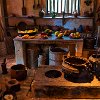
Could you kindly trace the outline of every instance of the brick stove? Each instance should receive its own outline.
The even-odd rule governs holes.
[[[89,93],[85,92],[87,88],[87,92],[88,91],[87,87],[89,88],[93,88],[94,90],[94,86],[96,88],[100,86],[100,82],[95,78],[95,75],[93,81],[90,83],[74,83],[69,81],[64,78],[64,73],[62,71],[62,67],[64,66],[55,66],[43,65],[39,67],[38,67],[35,72],[34,79],[31,86],[32,92],[33,97],[42,98],[40,97],[45,98],[57,98],[57,99],[61,98],[59,99],[64,98],[83,98],[83,95],[86,95],[88,98],[87,94]],[[80,91],[80,95],[79,93],[76,97],[76,94],[75,95],[73,94],[72,96],[73,91],[74,91],[76,90]],[[49,73],[52,70],[53,71],[51,76],[48,77],[47,72]],[[55,75],[55,71],[57,72]],[[78,92],[74,92],[76,93]]]

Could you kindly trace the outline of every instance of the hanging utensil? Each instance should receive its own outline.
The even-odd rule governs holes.
[[[44,8],[45,7],[44,0],[41,0],[41,7]],[[48,4],[48,0],[47,1],[47,6]]]
[[[36,5],[36,4],[35,0],[34,0],[33,9],[35,9]]]
[[[24,5],[24,0],[22,0],[23,4],[22,11],[22,15],[27,15],[26,8]]]
[[[40,8],[41,7],[40,4],[39,0],[38,1],[37,8]]]

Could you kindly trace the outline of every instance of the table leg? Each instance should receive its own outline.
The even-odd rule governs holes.
[[[76,44],[70,44],[69,47],[70,56],[75,56],[76,50]]]
[[[83,42],[78,42],[76,46],[76,56],[80,56],[81,58],[83,51]]]
[[[26,65],[26,55],[25,44],[21,41],[14,41],[15,49],[15,54],[16,64],[21,64]]]

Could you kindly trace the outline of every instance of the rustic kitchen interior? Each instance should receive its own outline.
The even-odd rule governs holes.
[[[98,0],[0,0],[0,81],[0,100],[51,100],[84,99],[100,99],[100,1]]]

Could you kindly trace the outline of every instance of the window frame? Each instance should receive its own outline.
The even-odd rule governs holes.
[[[51,11],[51,13],[49,13],[50,11],[48,11],[48,6],[49,5],[48,2],[50,2],[51,0],[46,0],[46,15],[51,15],[52,12],[54,11]],[[71,13],[67,11],[67,12],[64,12],[63,10],[62,12],[58,13],[58,10],[57,10],[57,16],[59,16],[63,14],[63,11],[66,15],[73,15],[73,11],[71,11]],[[79,10],[77,11],[78,15],[80,15],[80,5],[81,5],[81,0],[75,0],[75,1],[78,1],[78,4],[77,5],[79,6],[77,8]],[[64,1],[73,1],[73,0],[64,0]],[[55,0],[52,0],[55,1]],[[76,9],[76,6],[75,6]],[[59,1],[57,0],[57,1]],[[62,1],[62,0],[61,0]],[[67,4],[68,5],[68,4]],[[65,6],[65,5],[64,6]],[[54,8],[55,8],[55,7]],[[64,7],[65,8],[65,7]],[[58,9],[58,8],[57,9]],[[66,9],[67,10],[67,9]],[[75,9],[74,10],[75,10]]]

